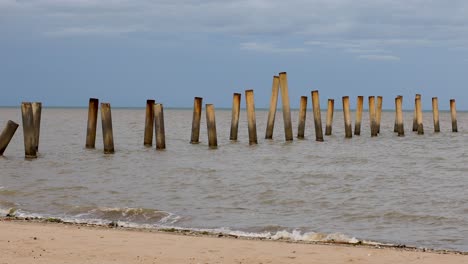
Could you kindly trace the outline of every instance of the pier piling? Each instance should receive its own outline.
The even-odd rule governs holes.
[[[334,99],[328,99],[327,114],[326,124],[326,128],[325,135],[329,136],[332,135],[332,127],[334,111]]]
[[[456,111],[456,104],[455,99],[450,99],[450,108],[451,114],[452,128],[452,132],[458,132],[457,120]]]
[[[398,136],[402,137],[403,135],[404,137],[404,125],[403,118],[402,103],[403,97],[399,95],[395,98],[396,112],[396,118],[397,116],[396,123]]]
[[[377,132],[376,117],[375,101],[375,97],[374,96],[370,96],[368,97],[369,105],[369,117],[370,123],[371,137],[373,137],[377,136]]]
[[[382,112],[382,105],[383,97],[381,96],[377,96],[377,100],[376,115],[376,129],[375,133],[378,134],[380,134],[380,128]]]
[[[285,140],[288,141],[292,141],[293,139],[292,123],[291,118],[289,99],[288,90],[287,73],[282,71],[279,75],[280,87],[281,91],[282,103],[283,116],[285,133]]]
[[[7,124],[0,135],[0,156],[2,156],[7,147],[15,133],[19,125],[16,123],[10,120],[7,123]]]
[[[265,139],[272,139],[273,135],[274,125],[277,107],[278,94],[280,81],[278,76],[274,76],[273,79],[272,88],[272,92],[270,100],[270,104],[268,117],[265,136]]]
[[[439,131],[440,133],[439,113],[438,103],[438,99],[437,97],[433,97],[432,100],[433,119],[434,127],[434,132],[438,133]]]
[[[417,131],[418,135],[422,135],[424,134],[423,123],[422,107],[421,100],[421,96],[419,96],[419,97],[415,99],[416,110],[417,114]]]
[[[146,103],[145,125],[144,136],[144,146],[152,146],[153,137],[154,119],[154,108],[155,100],[149,99]]]
[[[300,139],[304,139],[305,129],[306,116],[307,108],[307,100],[308,100],[307,96],[301,96],[300,100],[299,115],[298,121],[299,119],[298,127],[298,131],[297,138]]]
[[[195,97],[194,100],[193,114],[192,123],[191,139],[190,143],[193,144],[198,144],[199,142],[200,127],[202,108],[202,104],[203,98],[199,97]]]
[[[417,112],[417,108],[416,104],[418,97],[420,100],[421,96],[420,94],[416,94],[415,97],[415,104],[413,120],[413,126],[412,130],[413,132],[417,132],[418,130],[418,126],[417,117],[418,113]]]
[[[89,101],[88,116],[87,129],[86,144],[86,148],[90,149],[94,149],[95,147],[96,134],[97,124],[98,109],[99,105],[99,100],[95,98],[90,98]]]
[[[107,154],[112,154],[115,152],[114,147],[113,133],[112,122],[111,111],[111,107],[109,103],[101,103],[101,109],[102,129],[103,133],[104,153]]]
[[[257,140],[256,121],[255,111],[254,98],[254,91],[252,90],[247,90],[245,91],[247,114],[248,124],[249,144],[249,145],[258,144]]]
[[[41,114],[42,110],[42,103],[40,102],[34,102],[30,105],[32,105],[33,119],[34,131],[35,137],[34,141],[36,152],[38,152],[39,143],[40,135]]]
[[[347,96],[343,96],[342,98],[343,108],[344,118],[345,134],[345,138],[352,138],[352,128],[350,112],[349,99],[349,97]]]
[[[166,149],[165,137],[165,133],[164,116],[163,105],[159,103],[155,103],[154,108],[155,136],[156,140],[156,149],[158,150],[162,150]]]
[[[232,112],[231,123],[230,136],[230,140],[232,140],[236,141],[238,137],[238,128],[240,112],[241,97],[241,93],[234,93],[233,95]]]
[[[315,129],[316,141],[322,142],[324,141],[323,136],[322,125],[321,118],[321,114],[319,98],[319,94],[318,90],[315,90],[311,92],[312,96],[313,112]]]
[[[362,117],[363,105],[364,97],[362,96],[358,96],[357,98],[355,124],[354,135],[360,136],[361,128]]]
[[[207,122],[208,138],[209,148],[214,149],[218,148],[217,147],[217,136],[216,127],[215,112],[214,105],[212,104],[206,104],[205,109],[206,107],[206,118]]]
[[[37,154],[35,142],[35,132],[32,105],[30,102],[23,102],[21,106],[22,114],[23,131],[24,137],[25,157],[29,159],[32,158],[37,158]]]

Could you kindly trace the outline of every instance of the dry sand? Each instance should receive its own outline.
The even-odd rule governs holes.
[[[446,254],[419,252],[390,248],[381,249],[359,246],[325,245],[306,244],[226,238],[191,236],[177,234],[98,227],[89,227],[67,224],[29,222],[25,221],[9,221],[0,218],[0,264],[45,263],[51,264],[58,263],[97,263],[101,264],[112,263],[287,263],[426,263],[468,263],[468,255]]]

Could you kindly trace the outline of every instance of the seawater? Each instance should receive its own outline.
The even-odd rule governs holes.
[[[145,109],[113,109],[112,114],[116,154],[103,155],[101,126],[98,121],[96,150],[85,150],[87,109],[43,108],[39,157],[35,160],[25,160],[21,125],[0,162],[0,212],[5,215],[11,208],[16,208],[16,214],[26,216],[56,217],[71,221],[97,223],[118,222],[128,226],[189,228],[275,239],[352,241],[363,240],[441,249],[468,251],[468,157],[466,153],[468,138],[468,113],[458,112],[459,133],[452,133],[449,113],[441,112],[441,133],[433,133],[432,113],[424,112],[425,135],[419,136],[410,131],[412,126],[412,112],[404,112],[406,137],[397,137],[393,132],[394,112],[383,112],[381,134],[371,139],[367,113],[363,113],[362,136],[344,139],[342,112],[336,110],[332,136],[326,137],[324,142],[316,142],[311,111],[307,112],[306,139],[285,142],[281,111],[277,113],[273,140],[264,140],[267,111],[256,111],[259,145],[249,146],[245,111],[241,112],[238,142],[229,142],[229,134],[231,113],[227,110],[216,110],[219,149],[210,150],[207,145],[206,123],[203,117],[199,145],[190,144],[192,110],[165,109],[166,151],[157,151],[143,146]],[[11,119],[21,124],[21,113],[19,108],[0,108],[0,125]],[[292,111],[293,125],[296,134],[298,112]],[[325,124],[325,110],[321,116]]]

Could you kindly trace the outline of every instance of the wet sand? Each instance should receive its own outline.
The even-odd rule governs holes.
[[[0,219],[0,264],[45,263],[194,263],[429,263],[468,263],[468,255],[462,255],[454,253],[445,254],[394,248],[375,248],[363,246],[306,244],[281,242],[277,241],[266,241],[177,234],[156,231],[152,232],[147,231],[56,223],[50,223],[22,221],[14,221],[7,219]]]

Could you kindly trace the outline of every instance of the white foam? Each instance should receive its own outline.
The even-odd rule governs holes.
[[[180,216],[170,213],[168,213],[168,215],[162,218],[159,222],[162,224],[174,224],[180,220],[181,218]]]
[[[369,245],[391,245],[371,241],[359,240],[354,237],[350,237],[340,233],[327,234],[315,232],[302,232],[299,230],[291,230],[293,231],[284,230],[278,231],[274,233],[265,231],[266,232],[248,232],[237,230],[231,230],[230,228],[224,227],[211,229],[189,228],[179,227],[172,225],[180,219],[180,216],[169,213],[157,223],[149,224],[144,224],[127,221],[115,221],[116,224],[121,227],[135,228],[156,229],[162,230],[167,229],[173,229],[181,231],[187,230],[195,232],[204,232],[212,234],[221,234],[240,237],[251,238],[277,240],[313,242],[333,242],[354,244],[361,243]],[[65,222],[81,224],[104,225],[108,225],[115,222],[113,221],[89,217],[90,216],[90,212],[77,215],[70,217],[60,217],[49,215],[41,215],[17,210],[15,214],[19,217],[49,218],[50,217],[57,218]],[[10,210],[0,209],[1,215],[6,215]],[[100,210],[121,210],[118,208],[100,208]]]
[[[2,216],[6,216],[10,211],[10,209],[0,208],[0,215]]]

